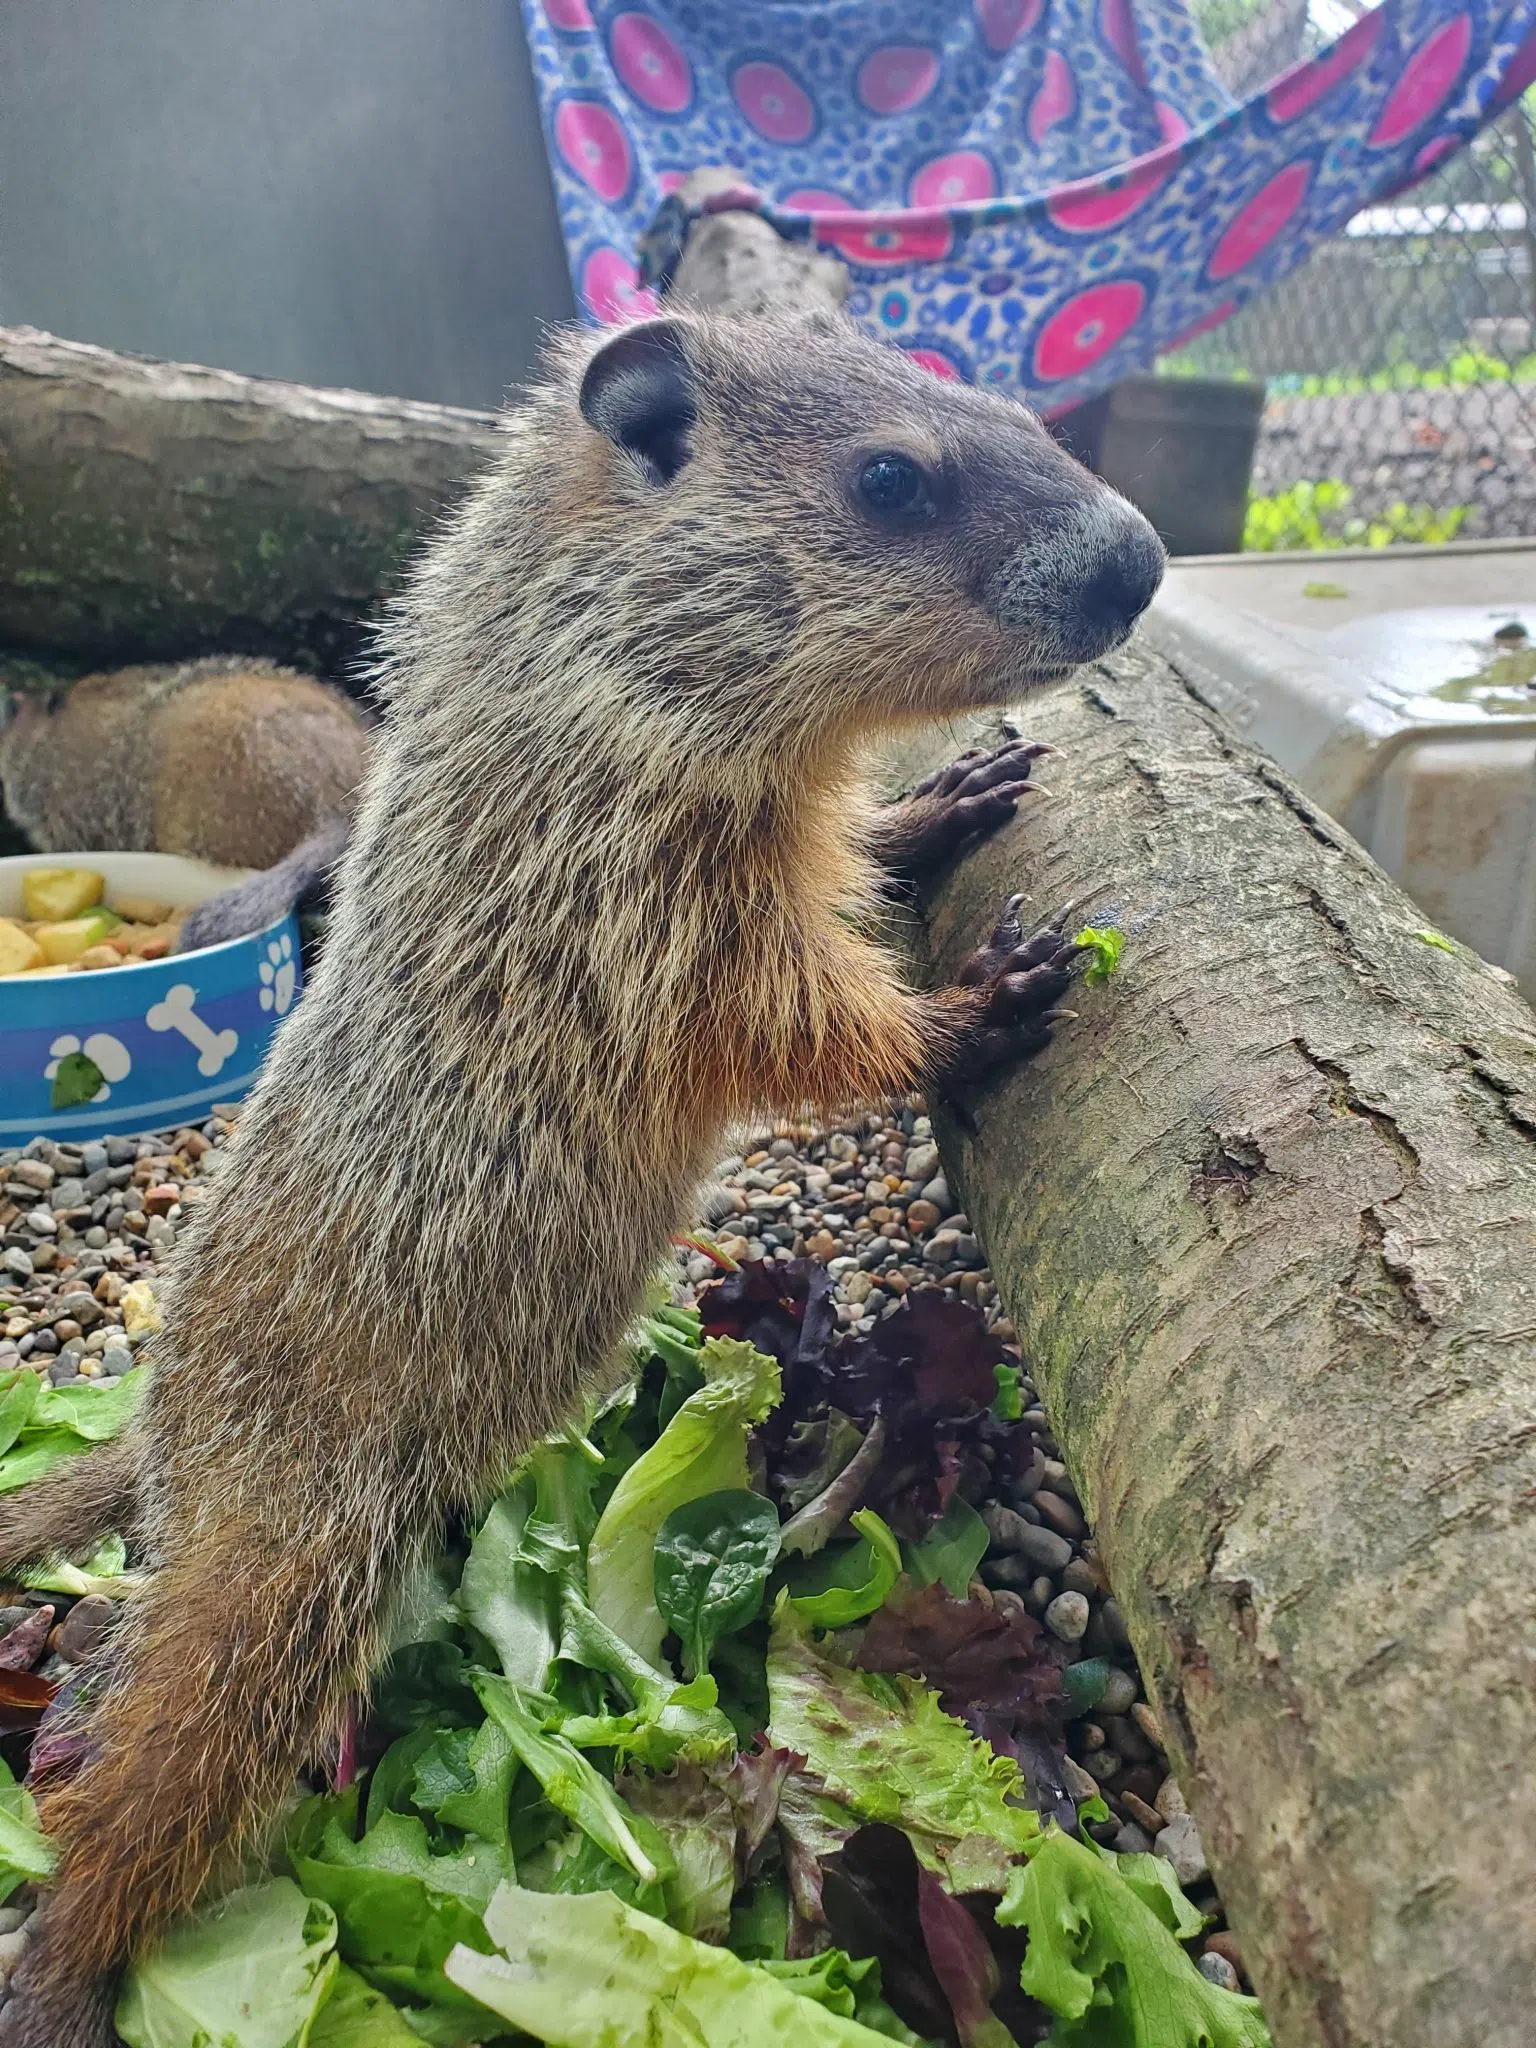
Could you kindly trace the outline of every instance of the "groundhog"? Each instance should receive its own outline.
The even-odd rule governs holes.
[[[180,936],[182,950],[260,928],[322,885],[342,846],[368,759],[369,731],[356,705],[314,679],[266,662],[227,657],[88,675],[49,701],[18,695],[0,738],[0,781],[7,813],[39,850],[147,850],[264,871],[200,907]]]
[[[859,750],[889,728],[1016,700],[1120,643],[1158,586],[1164,553],[1142,516],[1059,450],[1022,405],[933,377],[829,313],[806,321],[676,315],[558,344],[547,376],[507,418],[504,449],[426,551],[384,636],[375,682],[386,707],[316,978],[278,1036],[221,1174],[171,1260],[152,1385],[130,1437],[0,1502],[0,1568],[86,1547],[106,1528],[126,1529],[154,1569],[120,1621],[79,1774],[40,1801],[61,1855],[53,1894],[0,2021],[11,2048],[99,2048],[110,2040],[114,1971],[241,1852],[255,1849],[297,1772],[332,1740],[379,1656],[392,1592],[457,1511],[478,1509],[613,1356],[731,1118],[835,1111],[988,1071],[1047,1039],[1075,950],[1055,925],[1024,939],[1011,913],[955,988],[919,994],[860,925],[879,902],[882,858],[911,871],[1003,819],[1029,786],[1030,746],[970,757],[883,820],[865,790]],[[602,1260],[585,1257],[604,1216]]]

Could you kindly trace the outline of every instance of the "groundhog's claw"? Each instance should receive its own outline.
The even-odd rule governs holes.
[[[1042,743],[1026,743],[1013,738],[990,750],[971,749],[919,785],[881,821],[876,850],[883,863],[904,880],[916,880],[949,863],[974,842],[989,836],[1012,818],[1021,797],[1028,793],[1045,794],[1040,785],[1029,780],[1033,762],[1051,750]]]
[[[976,1082],[1043,1049],[1050,1042],[1053,1024],[1074,1019],[1076,1013],[1058,1006],[1070,983],[1073,962],[1092,949],[1074,944],[1066,935],[1070,907],[1025,938],[1018,917],[1021,896],[1011,898],[991,936],[963,965],[956,980],[962,989],[976,990],[979,1000],[970,1029],[964,1034],[941,1080],[950,1083]]]

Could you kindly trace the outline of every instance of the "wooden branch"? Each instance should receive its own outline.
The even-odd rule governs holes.
[[[210,369],[129,357],[22,328],[0,331],[0,646],[76,667],[231,650],[265,654],[331,675],[343,670],[411,545],[493,447],[492,415],[347,391],[324,391]]]
[[[1131,650],[1026,708],[1025,731],[1054,745],[1047,797],[959,867],[928,905],[929,973],[947,980],[1017,888],[1038,917],[1066,903],[1129,934],[1119,974],[1068,999],[1080,1013],[1048,1052],[970,1105],[972,1129],[937,1105],[938,1137],[1046,1400],[1161,1715],[1169,1749],[1280,2048],[1525,2048],[1536,1972],[1536,1802],[1530,1756],[1536,1677],[1536,1019],[1501,970],[1423,942],[1424,914],[1266,758],[1247,748],[1156,656]],[[954,735],[907,756],[913,778],[953,752]]]

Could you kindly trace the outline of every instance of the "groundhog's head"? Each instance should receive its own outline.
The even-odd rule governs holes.
[[[583,346],[560,381],[585,425],[564,441],[549,504],[590,655],[593,634],[621,633],[626,664],[653,702],[673,694],[710,727],[764,697],[800,698],[805,717],[855,726],[1009,701],[1118,646],[1156,593],[1166,558],[1152,527],[1124,499],[1065,454],[1023,404],[933,376],[833,315],[794,321],[680,314],[645,321]]]

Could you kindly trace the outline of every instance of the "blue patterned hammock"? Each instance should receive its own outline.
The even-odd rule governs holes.
[[[786,236],[812,237],[848,262],[854,282],[848,310],[866,330],[909,350],[930,370],[1011,390],[1050,412],[1094,394],[1221,321],[1271,286],[1361,208],[1406,189],[1457,150],[1536,79],[1536,0],[1385,0],[1331,45],[1238,105],[1224,92],[1182,0],[644,0],[523,0],[560,214],[580,305],[597,322],[628,318],[653,304],[636,276],[636,244],[662,199],[691,168],[725,164],[747,176],[758,208]]]

